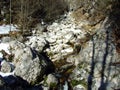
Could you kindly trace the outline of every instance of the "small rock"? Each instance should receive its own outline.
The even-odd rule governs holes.
[[[73,90],[86,90],[82,85],[78,85],[74,87]]]
[[[26,45],[18,41],[11,41],[9,44],[9,48],[10,46],[9,50],[10,49],[12,54],[16,54],[15,53],[17,49],[22,49],[26,47]]]
[[[22,78],[28,82],[28,83],[32,85],[36,84],[40,81],[42,80],[43,76],[44,75],[48,72],[46,71],[51,69],[51,67],[53,67],[51,63],[48,63],[50,62],[35,50],[31,49],[31,48],[26,46],[25,48],[20,48],[16,49],[15,53],[14,51],[15,55],[14,62],[15,68],[14,72],[16,76],[18,76]],[[19,52],[19,54],[16,53]]]
[[[32,33],[35,34],[41,34],[44,30],[45,29],[41,24],[37,24],[35,30],[36,28],[36,33]]]
[[[2,43],[10,42],[11,38],[9,37],[3,37],[1,41],[2,41]]]
[[[63,50],[61,50],[61,53],[64,55],[68,55],[73,53],[73,48],[71,47],[69,48],[67,48]]]
[[[67,42],[74,38],[74,34],[71,30],[71,32],[68,32],[65,36],[65,40],[69,40]]]
[[[58,79],[52,74],[50,74],[47,76],[47,80],[46,81],[49,87],[50,86],[55,85],[55,87],[58,83]]]
[[[43,85],[42,89],[45,90],[49,90],[49,87],[44,87]]]
[[[38,51],[41,52],[47,43],[45,39],[39,36],[34,36],[33,38],[32,36],[28,42],[26,42],[26,45],[31,46],[29,47],[33,48]]]
[[[33,85],[37,83],[37,81],[40,81],[42,80],[42,77],[45,73],[45,67],[42,67],[41,63],[42,64],[38,57],[33,60],[28,57],[29,58],[25,57],[27,58],[23,60],[20,60],[17,64],[17,65],[15,69],[15,75],[18,76],[22,77],[22,78],[28,82]],[[38,79],[39,77],[39,80]]]
[[[1,72],[6,73],[8,73],[12,71],[12,67],[11,66],[8,62],[4,61],[2,61],[1,66]]]

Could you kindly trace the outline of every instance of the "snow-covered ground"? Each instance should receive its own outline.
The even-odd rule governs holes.
[[[14,72],[10,73],[6,73],[0,72],[0,75],[3,77],[11,75],[14,75]]]
[[[9,26],[11,25],[4,25],[0,26],[0,34],[8,34],[10,30],[10,27],[12,31],[17,30],[16,28],[16,24],[15,26],[13,25]]]

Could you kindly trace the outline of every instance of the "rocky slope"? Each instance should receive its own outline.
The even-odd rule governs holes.
[[[110,21],[110,18],[101,14],[103,13],[94,12],[95,16],[90,16],[88,12],[83,13],[85,8],[77,7],[76,3],[79,0],[75,0],[76,2],[72,2],[65,0],[70,3],[70,11],[62,16],[60,19],[55,20],[52,24],[48,24],[44,25],[39,23],[33,32],[32,36],[28,37],[27,36],[28,40],[23,42],[23,39],[15,40],[11,39],[10,41],[8,37],[4,38],[0,41],[5,43],[5,42],[9,44],[9,48],[10,54],[4,54],[4,59],[6,60],[1,60],[1,73],[11,73],[8,75],[4,75],[0,77],[0,82],[1,90],[13,90],[11,89],[20,90],[112,90],[117,89],[119,90],[120,86],[120,64],[114,64],[120,61],[119,53],[117,51],[116,46],[115,39],[113,34],[114,30]]]

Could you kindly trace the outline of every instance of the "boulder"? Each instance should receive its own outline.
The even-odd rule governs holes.
[[[2,43],[10,42],[11,40],[11,38],[9,37],[3,37],[1,41],[2,41]]]
[[[78,85],[74,87],[73,90],[86,90],[82,85]]]
[[[11,66],[8,62],[4,61],[2,61],[1,66],[1,72],[6,73],[8,73],[12,71],[12,67]]]
[[[41,52],[42,52],[42,51],[46,45],[47,43],[45,39],[40,36],[33,36],[35,37],[31,37],[28,42],[25,43],[32,48],[33,48],[38,51]]]
[[[16,66],[15,71],[14,71],[16,76],[22,77],[22,78],[31,84],[32,84],[32,85],[37,83],[42,80],[43,76],[45,73],[45,69],[47,65],[45,65],[46,63],[41,62],[38,57],[34,59],[33,60],[28,57],[29,58],[25,58],[25,59],[18,62],[18,63],[16,64],[20,66]],[[41,60],[45,60],[43,59],[41,58]],[[44,65],[46,66],[42,66],[42,64]]]
[[[49,86],[52,87],[50,86],[54,87],[58,84],[58,80],[53,74],[49,74],[47,77],[46,84],[47,82],[48,86]]]
[[[15,71],[15,75],[18,76],[22,77],[23,79],[27,81],[31,84],[35,84],[40,81],[42,80],[44,74],[45,74],[48,64],[49,63],[46,63],[44,58],[42,57],[37,57],[39,56],[33,57],[29,56],[29,54],[24,54],[19,58],[21,58],[20,61],[17,62],[15,66],[16,66]]]
[[[15,76],[18,76],[25,80],[30,84],[32,85],[36,84],[42,80],[44,75],[48,73],[46,72],[51,72],[48,70],[51,70],[49,69],[53,67],[53,66],[49,60],[47,59],[37,51],[28,46],[23,44],[24,43],[17,42],[12,43],[13,46],[11,46],[12,48],[12,52],[14,53],[14,57],[13,64],[15,65],[15,69],[14,72]]]

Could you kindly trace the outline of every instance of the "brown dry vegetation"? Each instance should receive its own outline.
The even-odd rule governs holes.
[[[75,10],[73,14],[72,14],[76,21],[79,22],[80,20],[84,20],[91,21],[89,22],[93,25],[97,23],[101,20],[102,20],[108,15],[110,10],[111,10],[112,2],[114,1],[110,0],[95,0],[97,1],[93,0],[79,0],[81,1],[80,4],[81,4],[79,8],[76,10]]]
[[[67,10],[67,6],[65,2],[63,1],[65,0],[12,0],[11,5],[11,17],[10,16],[10,0],[4,1],[5,0],[1,1],[0,2],[0,8],[1,6],[0,10],[5,12],[3,15],[0,11],[0,22],[5,23],[8,24],[10,23],[10,17],[12,23],[17,24],[21,29],[25,29],[28,30],[30,28],[35,26],[36,24],[41,22],[41,19],[45,21],[47,23],[53,21],[59,17],[60,15],[65,14],[63,13]],[[3,21],[3,19],[6,19],[6,21],[4,22]]]
[[[112,0],[12,0],[11,5],[11,17],[12,23],[19,24],[17,25],[21,27],[21,29],[28,29],[35,26],[36,24],[41,22],[41,18],[42,19],[47,23],[48,23],[55,20],[55,19],[59,18],[60,15],[65,14],[63,13],[71,9],[76,10],[73,16],[74,16],[76,20],[85,19],[89,20],[91,22],[92,20],[93,24],[94,24],[100,20],[104,17],[108,9],[110,9]],[[10,4],[10,0],[4,1],[5,0],[1,1],[0,2],[0,6],[1,6],[0,10],[6,11],[5,12],[5,14],[3,16],[0,12],[1,23],[3,18],[7,19],[6,20],[5,23],[10,23]],[[4,10],[4,6],[6,7]]]

